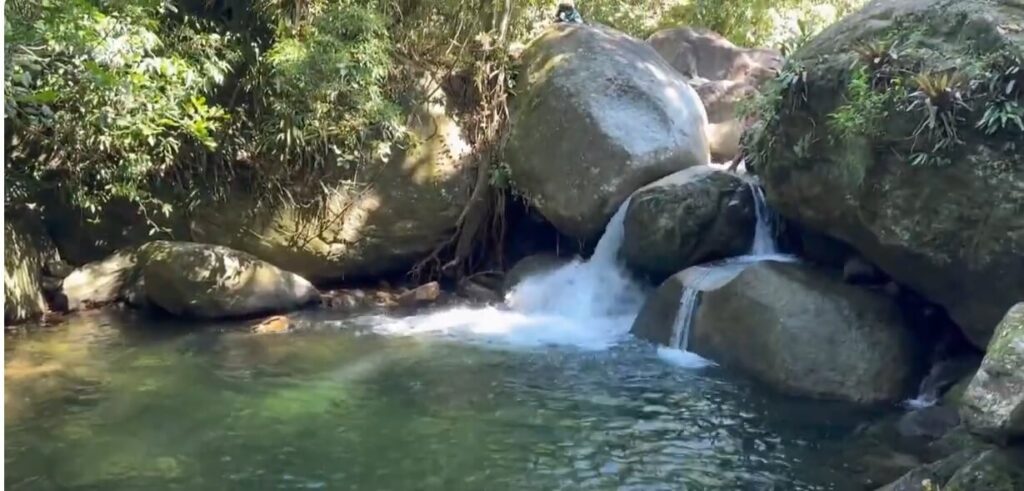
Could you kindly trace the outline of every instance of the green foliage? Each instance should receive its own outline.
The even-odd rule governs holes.
[[[1001,52],[984,58],[981,63],[981,69],[973,77],[969,87],[969,95],[982,101],[984,113],[975,126],[990,136],[1002,131],[1013,133],[1024,134],[1024,59],[1009,53]]]
[[[392,140],[401,132],[400,112],[387,86],[391,62],[391,44],[385,21],[372,5],[341,1],[319,8],[314,14],[291,7],[285,10],[285,18],[291,19],[308,14],[309,22],[298,26],[283,22],[275,42],[250,71],[243,83],[254,96],[251,120],[252,128],[241,128],[253,134],[251,154],[256,162],[275,166],[264,172],[286,171],[291,174],[299,165],[308,170],[338,165],[352,167],[368,158],[364,153],[373,139]]]
[[[162,1],[121,2],[76,0],[65,2],[43,1],[22,6],[34,13],[6,19],[5,121],[13,132],[5,165],[13,199],[24,199],[39,185],[56,179],[76,203],[93,210],[107,200],[118,197],[140,202],[152,200],[142,189],[148,178],[161,175],[174,163],[183,146],[216,147],[215,135],[227,119],[224,109],[207,101],[210,88],[226,79],[234,59],[233,38],[194,19],[174,19]]]
[[[786,62],[779,74],[773,79],[767,82],[756,96],[741,101],[737,106],[737,115],[741,120],[754,121],[753,125],[741,138],[741,145],[749,161],[749,167],[754,168],[766,162],[776,142],[775,133],[781,120],[782,111],[795,108],[806,101],[806,83],[807,71],[801,63],[792,60]],[[812,141],[808,140],[804,150],[808,150]]]
[[[983,130],[987,135],[991,135],[1003,130],[1011,131],[1014,130],[1020,133],[1024,133],[1024,105],[1017,101],[1011,100],[999,100],[990,102],[986,107],[984,114],[977,124],[978,128]]]
[[[805,41],[832,23],[863,5],[864,0],[691,0],[678,3],[667,11],[659,22],[660,26],[688,25],[707,28],[719,33],[741,46],[763,46],[784,49],[788,54]]]
[[[525,41],[550,21],[555,7],[549,0],[369,0],[227,0],[221,3],[204,0],[11,0],[7,5],[4,90],[8,148],[5,164],[8,202],[31,202],[43,189],[64,193],[71,202],[94,212],[111,200],[129,200],[149,211],[170,212],[172,206],[191,205],[191,195],[217,193],[243,176],[257,178],[247,184],[258,190],[282,190],[329,175],[364,184],[367,167],[384,159],[394,145],[415,145],[405,128],[406,107],[421,101],[409,99],[410,87],[424,72],[462,78],[466,89],[458,109],[475,142],[494,141],[507,90],[513,83],[504,76],[512,64],[508,45]],[[742,45],[776,45],[789,38],[788,50],[794,49],[829,22],[858,6],[862,0],[580,0],[577,4],[588,22],[604,23],[641,37],[661,26],[685,24],[712,28]],[[799,101],[802,71],[788,69],[749,110],[751,115],[772,116],[786,100]],[[489,173],[497,188],[509,181],[500,166]],[[1004,112],[993,112],[992,121],[1005,121]],[[153,192],[156,188],[177,190],[178,195]]]
[[[872,90],[872,77],[866,69],[862,67],[852,71],[846,90],[844,103],[833,111],[828,117],[829,126],[836,136],[842,139],[854,137],[865,137],[870,139],[880,136],[882,129],[881,123],[887,115],[892,102],[890,94],[897,92],[897,88],[882,92]]]

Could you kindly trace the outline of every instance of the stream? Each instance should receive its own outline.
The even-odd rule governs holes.
[[[778,397],[716,367],[688,368],[669,363],[649,344],[628,340],[606,349],[489,346],[432,336],[380,334],[359,319],[338,319],[316,313],[301,315],[302,331],[286,336],[253,336],[233,324],[198,326],[148,319],[137,314],[97,313],[77,317],[56,329],[39,329],[9,343],[5,355],[6,484],[8,489],[590,489],[859,489],[843,466],[857,425],[876,414],[844,405]]]
[[[257,335],[247,332],[245,323],[191,323],[122,312],[97,312],[75,316],[58,328],[27,328],[19,337],[9,336],[5,356],[6,482],[8,489],[309,489],[454,490],[458,489],[829,490],[864,489],[850,461],[873,451],[859,429],[885,411],[777,396],[683,349],[658,348],[630,337],[629,329],[647,294],[617,262],[627,200],[611,220],[592,257],[529,277],[508,294],[503,306],[464,305],[440,307],[400,317],[381,314],[349,316],[314,310],[292,315],[300,329],[288,335]]]

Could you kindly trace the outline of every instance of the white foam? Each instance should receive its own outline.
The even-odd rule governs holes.
[[[621,341],[627,333],[632,318],[598,318],[586,324],[564,316],[545,314],[532,314],[492,307],[478,308],[458,307],[430,313],[401,318],[378,317],[368,322],[376,333],[394,336],[428,336],[453,339],[474,344],[493,345],[509,348],[533,349],[553,346],[572,347],[587,350],[605,350]]]
[[[920,395],[912,399],[904,400],[903,405],[909,409],[914,410],[922,409],[933,406],[937,403],[937,399],[929,395]]]
[[[716,365],[713,361],[704,358],[692,352],[662,346],[657,347],[657,356],[662,360],[673,365],[684,368],[702,368]]]
[[[529,277],[513,288],[506,298],[507,309],[494,307],[476,308],[463,307],[402,318],[377,317],[368,323],[378,333],[389,335],[424,335],[445,337],[512,348],[537,348],[547,346],[570,346],[588,350],[604,350],[626,338],[644,299],[644,293],[619,263],[617,256],[624,237],[624,215],[629,203],[627,199],[612,217],[591,258],[587,261],[576,260],[551,271]]]

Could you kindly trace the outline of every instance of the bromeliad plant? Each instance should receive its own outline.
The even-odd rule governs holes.
[[[946,72],[937,73],[921,73],[912,78],[917,90],[910,95],[911,102],[907,110],[918,110],[924,112],[924,117],[913,135],[915,139],[923,136],[933,143],[930,154],[934,156],[949,150],[962,143],[957,128],[963,119],[960,111],[969,111],[970,107],[964,102],[963,91],[963,76],[956,72]],[[917,166],[928,161],[927,154],[917,154],[911,162]]]

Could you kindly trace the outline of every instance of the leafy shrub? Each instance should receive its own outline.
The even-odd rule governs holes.
[[[232,68],[234,38],[193,19],[170,18],[163,1],[126,2],[73,0],[66,2],[43,1],[30,5],[33,14],[8,18],[6,33],[5,119],[11,133],[9,154],[5,163],[13,199],[28,197],[32,187],[56,180],[76,203],[93,210],[108,199],[119,197],[141,202],[152,198],[141,190],[148,177],[161,175],[173,165],[183,145],[216,147],[215,135],[227,119],[224,109],[207,101],[210,88],[222,82]]]
[[[873,91],[871,75],[864,67],[853,70],[846,89],[845,102],[831,113],[828,117],[828,125],[839,138],[862,137],[873,138],[881,135],[882,128],[881,121],[885,118],[892,101],[890,94],[897,93],[896,89],[881,92]]]
[[[391,44],[385,21],[371,5],[342,1],[325,6],[305,24],[297,27],[281,27],[274,43],[251,70],[245,82],[254,96],[254,104],[250,107],[255,161],[293,171],[300,167],[319,169],[334,165],[354,166],[367,158],[363,153],[372,139],[391,139],[400,132],[399,111],[387,86],[391,63]],[[282,169],[264,168],[263,172],[272,173]],[[287,18],[293,18],[298,14],[288,13]]]

